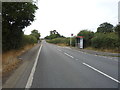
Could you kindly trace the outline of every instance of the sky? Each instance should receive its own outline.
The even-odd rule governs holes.
[[[81,30],[87,29],[92,31],[95,32],[97,31],[97,27],[99,27],[99,25],[105,22],[107,22],[113,24],[115,27],[118,23],[118,3],[120,0],[38,0],[38,1],[37,5],[39,9],[36,11],[35,16],[35,20],[31,25],[24,29],[25,30],[25,34],[29,35],[33,29],[34,29],[38,30],[41,34],[41,38],[43,38],[48,35],[49,35],[51,30],[56,30],[62,35],[66,37],[70,37],[71,34],[77,35]]]

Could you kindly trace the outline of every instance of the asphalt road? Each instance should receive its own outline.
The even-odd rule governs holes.
[[[79,51],[66,47],[62,47],[55,45],[50,44],[43,41],[41,50],[37,64],[35,72],[33,76],[33,79],[31,88],[118,88],[118,84],[120,83],[118,79],[118,60],[113,58],[106,57],[89,54]]]

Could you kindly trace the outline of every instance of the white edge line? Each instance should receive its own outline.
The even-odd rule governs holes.
[[[63,53],[72,58],[74,58],[74,57],[66,53]]]
[[[85,63],[82,63],[85,65],[90,68],[94,70],[107,77],[118,83],[120,83],[120,81],[119,81],[116,79],[115,79],[112,77],[108,75],[97,69]]]
[[[32,84],[33,80],[33,78],[37,64],[39,56],[42,46],[41,44],[41,48],[40,46],[36,59],[34,63],[34,65],[32,69],[29,77],[25,88],[30,88]]]

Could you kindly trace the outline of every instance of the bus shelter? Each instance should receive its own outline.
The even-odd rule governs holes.
[[[83,36],[76,36],[76,47],[83,49]]]

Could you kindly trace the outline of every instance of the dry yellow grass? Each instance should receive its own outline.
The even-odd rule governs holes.
[[[60,43],[62,44],[57,44],[55,45],[64,46],[69,46],[66,44]]]
[[[26,46],[21,49],[17,50],[13,50],[6,52],[2,54],[2,71],[3,77],[6,73],[10,72],[19,66],[19,65],[22,61],[17,59],[17,56],[21,55],[23,53],[34,46],[35,45],[28,45]]]

